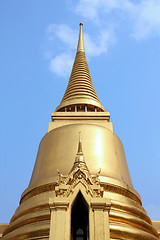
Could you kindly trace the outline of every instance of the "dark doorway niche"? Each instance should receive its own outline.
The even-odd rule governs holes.
[[[71,240],[88,240],[89,238],[89,212],[88,205],[81,193],[80,191],[77,196],[72,205],[71,216]]]

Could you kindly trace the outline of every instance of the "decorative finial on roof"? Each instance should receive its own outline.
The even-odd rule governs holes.
[[[79,138],[78,149],[75,160],[74,164],[70,172],[71,172],[78,167],[79,168],[81,168],[86,171],[89,172],[87,165],[86,165],[84,156],[82,150],[81,136],[81,132],[79,132]]]
[[[83,33],[82,29],[83,23],[78,24],[80,25],[79,39],[78,43],[77,52],[77,53],[80,52],[85,52],[84,45],[83,37]]]
[[[83,154],[82,149],[81,136],[81,132],[79,132],[79,138],[78,151],[77,153],[79,154]]]

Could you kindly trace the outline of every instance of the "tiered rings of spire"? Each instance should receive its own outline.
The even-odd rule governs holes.
[[[69,81],[68,85],[62,100],[60,104],[57,108],[56,111],[64,112],[65,111],[73,111],[71,112],[78,111],[105,111],[105,109],[101,104],[99,100],[93,85],[91,77],[86,58],[85,53],[82,28],[83,24],[81,22],[80,25],[80,31],[78,44],[76,57],[74,63]]]

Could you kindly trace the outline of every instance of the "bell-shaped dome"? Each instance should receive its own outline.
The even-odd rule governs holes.
[[[85,160],[91,174],[95,176],[101,167],[101,175],[106,182],[105,177],[108,177],[116,179],[132,187],[132,184],[126,161],[122,143],[118,137],[112,132],[106,128],[99,126],[91,124],[80,124],[76,123],[60,127],[53,130],[46,134],[42,140],[40,144],[35,165],[31,180],[29,187],[35,187],[35,185],[45,184],[49,182],[53,182],[57,180],[57,169],[64,175],[68,174],[74,162],[78,139],[78,134],[80,131],[82,136],[83,142],[83,151],[85,158]]]

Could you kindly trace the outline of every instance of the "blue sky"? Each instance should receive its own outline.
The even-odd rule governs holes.
[[[160,113],[159,109],[160,93],[160,0],[79,0],[75,1],[71,0],[56,1],[50,0],[13,0],[0,0],[0,7],[0,97],[1,107],[0,130],[1,134],[0,143],[0,223],[8,223],[18,205],[22,193],[28,186],[36,157],[39,143],[47,131],[48,124],[51,119],[51,112],[55,110],[62,98],[68,81],[76,50],[79,30],[79,23],[83,22],[84,39],[87,58],[93,82],[101,103],[110,111],[115,133],[119,136],[124,146],[127,162],[134,187],[141,196],[144,207],[152,220],[160,220],[160,189],[159,180],[160,158]]]

